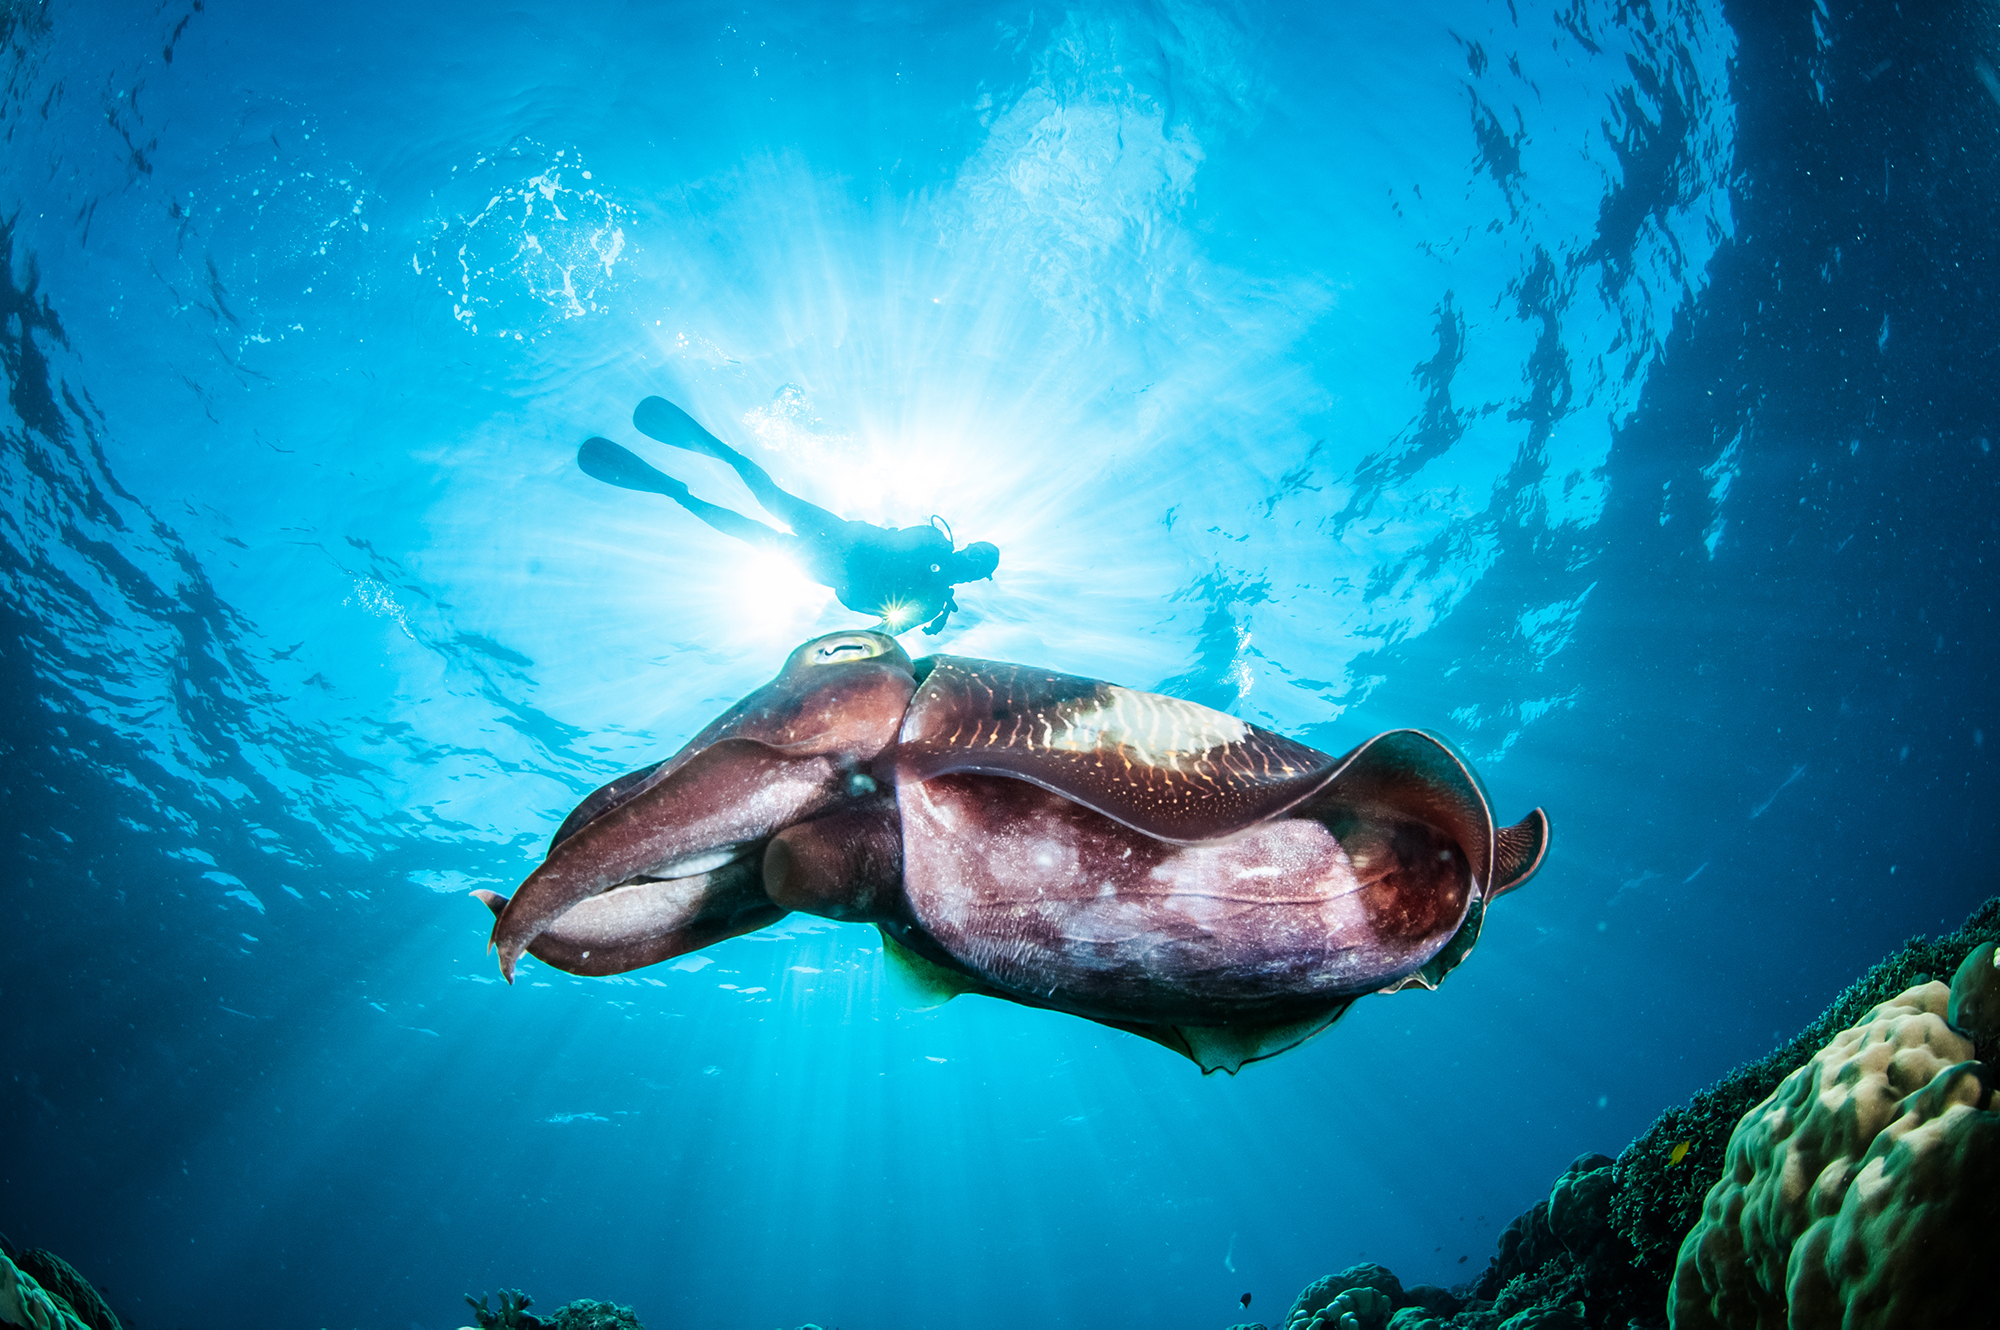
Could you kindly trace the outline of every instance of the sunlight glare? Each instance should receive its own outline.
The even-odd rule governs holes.
[[[732,624],[731,634],[747,646],[798,641],[814,635],[815,625],[833,597],[830,589],[810,581],[790,554],[776,549],[746,550],[735,562],[732,575],[717,582],[726,604],[717,606],[718,617]]]

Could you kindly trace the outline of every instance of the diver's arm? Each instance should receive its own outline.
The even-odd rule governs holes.
[[[935,618],[924,626],[922,631],[927,635],[936,635],[941,632],[950,615],[958,608],[952,591],[947,588],[943,606]]]

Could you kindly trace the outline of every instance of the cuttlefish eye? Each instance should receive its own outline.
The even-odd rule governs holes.
[[[852,630],[825,635],[801,645],[789,657],[785,668],[800,683],[796,672],[820,667],[871,663],[875,666],[888,666],[899,671],[910,671],[911,661],[897,642],[885,633],[866,630]]]
[[[876,635],[856,633],[827,638],[814,646],[809,657],[811,664],[832,663],[864,659],[884,654],[886,649],[885,639]]]

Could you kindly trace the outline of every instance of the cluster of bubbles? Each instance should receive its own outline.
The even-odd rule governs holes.
[[[605,311],[604,299],[615,287],[616,267],[627,254],[627,209],[601,191],[578,153],[572,149],[547,150],[526,139],[499,153],[478,156],[464,171],[454,166],[450,183],[436,198],[437,210],[431,235],[411,257],[417,274],[429,273],[452,300],[453,319],[469,333],[525,339],[564,321]]]
[[[817,460],[851,442],[849,434],[827,430],[805,389],[789,382],[777,389],[768,405],[752,408],[742,416],[742,423],[764,447],[773,452],[810,461]]]
[[[343,606],[357,606],[369,614],[393,620],[406,636],[414,637],[408,622],[407,612],[386,584],[374,577],[355,577],[352,582],[352,591],[342,602]]]
[[[207,174],[192,177],[187,188],[170,199],[168,211],[175,229],[155,254],[153,263],[186,314],[210,331],[235,364],[252,347],[307,331],[305,310],[367,295],[369,212],[379,201],[351,165],[334,160],[320,145],[316,123],[285,101],[270,98],[246,111],[232,140],[217,153]]]

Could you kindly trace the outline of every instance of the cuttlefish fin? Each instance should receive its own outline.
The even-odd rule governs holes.
[[[956,773],[1011,777],[1039,786],[1156,839],[1187,845],[1226,837],[1283,814],[1324,787],[1339,765],[1335,758],[1234,717],[1186,700],[1014,664],[938,655],[921,663],[922,682],[907,711],[895,753],[899,781],[918,781]]]
[[[1272,1022],[1242,1022],[1209,1027],[1131,1022],[1108,1018],[1086,1017],[1101,1025],[1150,1040],[1194,1061],[1206,1075],[1221,1069],[1234,1076],[1244,1065],[1293,1049],[1333,1025],[1357,999],[1346,996],[1304,1019]],[[905,1004],[917,1010],[933,1009],[963,994],[984,996],[1039,1010],[1064,1011],[1026,996],[999,989],[962,970],[932,959],[896,936],[889,926],[881,926],[886,969],[903,990]]]
[[[1491,887],[1485,895],[1488,901],[1523,884],[1539,870],[1545,858],[1550,838],[1550,823],[1543,809],[1537,808],[1518,823],[1501,829],[1496,833],[1496,850]]]
[[[1447,975],[1468,957],[1482,932],[1485,901],[1474,899],[1458,929],[1441,949],[1426,963],[1411,973],[1377,991],[1383,993],[1392,993],[1413,987],[1435,990]]]
[[[1460,926],[1442,949],[1420,968],[1377,991],[1391,993],[1414,986],[1433,991],[1472,951],[1482,931],[1485,910],[1494,898],[1525,883],[1540,867],[1546,855],[1550,828],[1546,814],[1539,807],[1518,823],[1496,831],[1493,884],[1482,897],[1473,900]]]
[[[1494,884],[1482,898],[1473,900],[1462,923],[1443,948],[1422,967],[1378,991],[1389,994],[1412,986],[1434,990],[1472,951],[1482,931],[1485,910],[1494,898],[1523,884],[1538,870],[1546,855],[1549,838],[1549,823],[1544,811],[1538,808],[1517,824],[1499,830],[1495,836]]]
[[[1351,997],[1338,1000],[1333,1006],[1301,1020],[1265,1023],[1235,1023],[1220,1026],[1154,1025],[1107,1020],[1098,1023],[1149,1039],[1196,1062],[1205,1076],[1220,1070],[1234,1076],[1245,1065],[1278,1055],[1304,1043],[1338,1022],[1356,999]]]
[[[1420,729],[1399,729],[1376,734],[1340,759],[1340,766],[1314,804],[1393,810],[1396,814],[1417,819],[1448,834],[1466,854],[1474,882],[1484,893],[1489,887],[1494,860],[1494,821],[1485,790],[1465,758],[1445,739]]]
[[[1008,997],[967,974],[937,963],[900,941],[885,928],[881,932],[884,948],[885,969],[900,992],[902,1004],[914,1010],[931,1010],[962,994]]]

